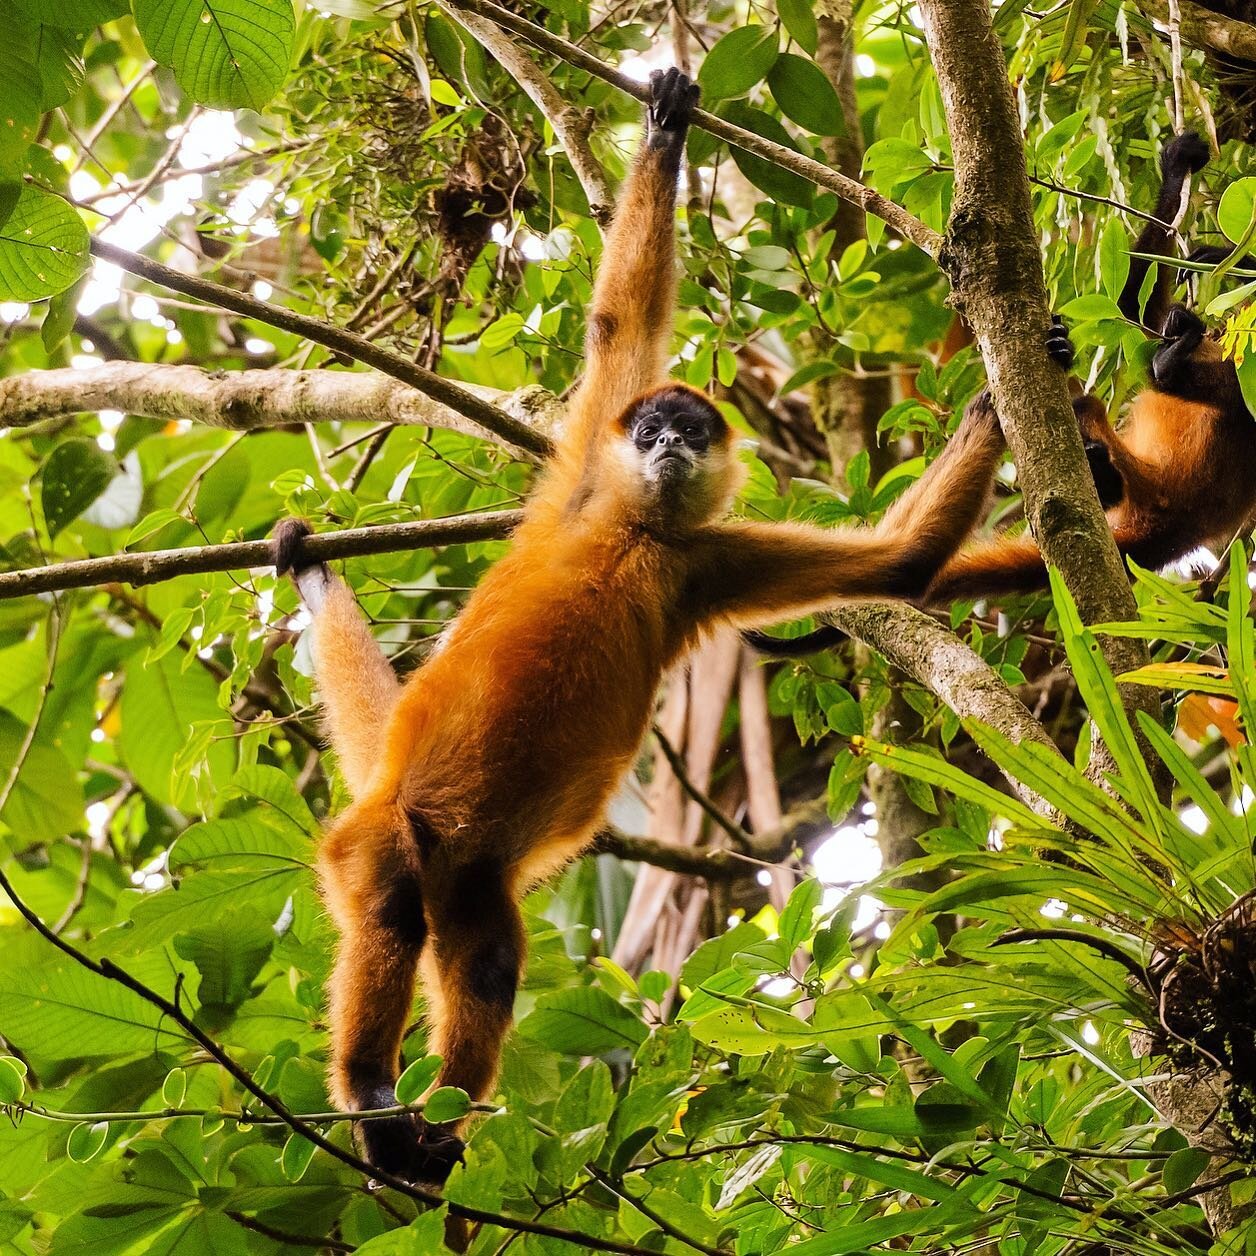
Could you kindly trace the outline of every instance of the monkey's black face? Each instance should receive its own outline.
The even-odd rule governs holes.
[[[713,443],[722,443],[727,438],[723,417],[701,396],[686,389],[666,389],[655,393],[646,398],[629,417],[626,432],[641,457],[646,477],[652,481],[684,480],[692,475],[709,453]]]

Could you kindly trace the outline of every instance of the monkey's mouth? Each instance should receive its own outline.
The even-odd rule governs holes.
[[[693,459],[687,451],[675,448],[670,448],[654,453],[650,463],[650,469],[655,477],[670,479],[685,477],[690,473],[693,465]]]

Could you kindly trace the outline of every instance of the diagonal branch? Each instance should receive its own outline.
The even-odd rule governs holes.
[[[567,104],[535,61],[503,30],[487,19],[443,0],[436,0],[439,7],[461,24],[507,71],[532,100],[550,125],[568,157],[585,194],[592,215],[603,228],[609,221],[614,201],[614,193],[605,171],[590,147],[591,116]]]
[[[829,190],[878,217],[933,258],[937,258],[943,239],[924,223],[883,195],[815,160],[726,121],[703,109],[695,111],[692,124],[723,140]],[[463,14],[473,14],[523,38],[538,49],[596,77],[644,103],[649,99],[649,87],[611,68],[581,48],[489,0],[442,0],[442,7],[457,13],[461,21]]]
[[[269,540],[254,541],[123,554],[0,573],[0,600],[59,590],[119,582],[141,585],[182,575],[270,566],[274,560]],[[468,543],[502,538],[510,533],[522,517],[520,511],[497,511],[406,523],[386,524],[313,535],[304,540],[304,550],[311,560],[321,561],[432,546]]]
[[[203,278],[183,273],[95,237],[90,244],[92,254],[152,283],[204,301],[312,341],[368,365],[423,392],[490,433],[531,454],[543,456],[552,451],[550,439],[470,391],[361,336],[321,320],[292,311]]]
[[[1180,0],[1180,37],[1195,46],[1256,63],[1256,25],[1213,12],[1201,5]],[[1170,19],[1170,5],[1167,0],[1136,0],[1136,6],[1144,15],[1167,29]]]
[[[992,727],[1017,744],[1031,742],[1060,754],[1044,729],[995,671],[962,640],[932,617],[903,603],[866,603],[842,607],[823,618],[882,654],[889,662],[927,688],[963,719],[975,719]],[[1051,812],[1050,806],[1009,775],[1007,779],[1018,796],[1042,815]]]
[[[0,380],[0,428],[19,428],[86,411],[113,410],[161,420],[186,420],[214,428],[247,431],[318,422],[362,423],[431,426],[484,438],[485,429],[432,395],[382,373],[329,370],[254,369],[226,372],[185,365],[115,361],[87,369],[66,368],[32,371]],[[556,423],[559,405],[547,391],[535,385],[509,393],[468,384],[466,391],[542,435]]]

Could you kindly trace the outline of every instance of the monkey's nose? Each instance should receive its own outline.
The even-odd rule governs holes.
[[[674,432],[662,432],[658,438],[657,444],[661,447],[667,447],[684,444],[683,437],[680,433]]]

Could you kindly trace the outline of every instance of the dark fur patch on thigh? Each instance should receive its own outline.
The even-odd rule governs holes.
[[[379,926],[387,930],[404,943],[417,949],[423,946],[427,933],[420,878],[414,872],[393,873],[388,884],[383,887],[374,909],[375,919]]]
[[[477,949],[469,966],[468,983],[470,993],[480,1001],[508,1012],[512,1010],[518,983],[520,956],[513,940],[507,937],[499,937]]]

